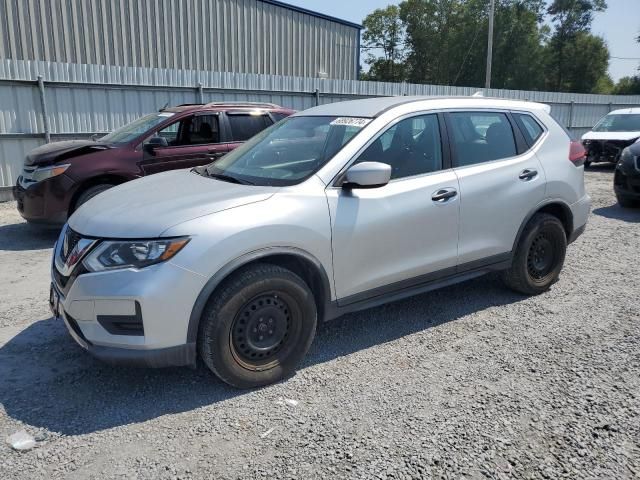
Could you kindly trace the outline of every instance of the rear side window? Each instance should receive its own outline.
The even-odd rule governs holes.
[[[268,115],[233,114],[228,114],[229,124],[230,125],[232,141],[239,142],[244,142],[263,130],[272,124],[272,122]]]
[[[511,125],[505,113],[495,112],[451,112],[449,116],[452,136],[455,150],[454,166],[458,167],[472,165],[512,157],[517,155],[516,143]]]
[[[535,144],[535,143],[542,135],[544,131],[538,122],[530,115],[526,114],[514,113],[513,115],[529,147]]]

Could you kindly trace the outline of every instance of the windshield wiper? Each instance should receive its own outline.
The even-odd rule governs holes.
[[[231,183],[234,183],[244,185],[254,185],[253,183],[248,181],[237,178],[229,175],[217,173],[207,172],[208,177]]]

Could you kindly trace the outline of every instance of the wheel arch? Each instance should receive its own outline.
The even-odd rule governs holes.
[[[97,185],[106,183],[116,185],[124,183],[132,179],[118,174],[102,174],[85,180],[78,186],[71,199],[69,206],[68,217],[75,211],[78,198],[89,188]]]
[[[199,294],[193,307],[189,320],[187,335],[187,343],[196,342],[201,318],[208,301],[225,279],[241,268],[246,267],[252,264],[267,263],[280,266],[289,270],[301,277],[313,292],[319,319],[323,319],[330,307],[331,297],[331,288],[329,278],[321,262],[312,255],[303,250],[291,247],[270,247],[246,254],[228,263],[209,279]]]
[[[526,226],[534,215],[538,213],[546,213],[554,216],[560,220],[564,228],[567,240],[569,240],[573,231],[573,215],[571,209],[567,203],[561,200],[549,200],[537,206],[526,216],[521,225],[516,236],[512,249],[514,253],[520,240],[522,234]]]

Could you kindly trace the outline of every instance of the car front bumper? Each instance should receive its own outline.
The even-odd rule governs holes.
[[[24,182],[21,175],[13,189],[13,196],[17,203],[17,209],[21,216],[28,222],[55,225],[63,225],[67,219],[69,207],[73,193],[74,184],[73,180],[63,174],[53,178],[34,183]]]
[[[615,194],[619,197],[627,198],[633,200],[640,200],[640,170],[624,166],[618,165],[614,174],[614,188]]]
[[[196,343],[186,341],[190,315],[197,296],[207,281],[204,277],[167,262],[142,269],[125,269],[93,273],[85,272],[69,278],[64,286],[60,281],[60,274],[56,275],[56,266],[52,264],[52,278],[50,304],[54,316],[63,320],[73,339],[83,348],[97,358],[111,364],[156,367],[196,365]]]

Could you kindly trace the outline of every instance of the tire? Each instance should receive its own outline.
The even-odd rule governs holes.
[[[557,217],[544,213],[537,213],[527,224],[516,248],[515,254],[511,268],[503,272],[503,279],[507,286],[516,291],[528,295],[537,295],[547,291],[558,278],[563,266],[567,245],[567,238],[563,225]]]
[[[584,164],[584,168],[587,169],[591,166],[591,161],[587,160],[585,160]]]
[[[77,210],[78,208],[92,198],[105,191],[115,186],[116,185],[110,184],[99,184],[88,188],[83,192],[80,195],[75,203],[73,211]]]
[[[618,204],[623,208],[633,208],[637,207],[640,203],[640,202],[630,198],[616,195],[617,200]]]
[[[314,338],[317,324],[317,311],[313,294],[305,282],[293,272],[275,265],[259,264],[242,269],[233,274],[216,291],[205,308],[199,327],[198,338],[198,350],[203,361],[221,380],[237,388],[255,388],[276,382],[292,374],[308,350]]]

